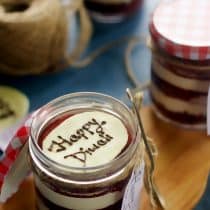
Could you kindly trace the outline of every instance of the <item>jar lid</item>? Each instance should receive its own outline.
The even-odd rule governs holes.
[[[18,190],[19,186],[29,173],[30,171],[29,163],[27,155],[28,153],[28,142],[30,129],[30,125],[32,120],[32,115],[25,121],[24,125],[19,128],[14,136],[11,140],[4,153],[1,157],[0,160],[0,202],[4,202],[14,194]]]
[[[200,1],[196,0],[175,0],[173,1],[165,2],[160,4],[156,9],[153,14],[152,19],[150,25],[150,31],[153,39],[157,45],[159,47],[171,55],[174,56],[185,59],[194,60],[205,60],[210,59],[210,35],[209,22],[210,0],[204,0]]]

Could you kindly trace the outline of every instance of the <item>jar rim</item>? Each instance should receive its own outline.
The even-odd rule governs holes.
[[[51,101],[45,105],[39,110],[36,113],[33,117],[30,130],[29,151],[33,153],[39,161],[43,162],[48,165],[53,166],[57,169],[61,169],[63,171],[74,173],[78,174],[79,171],[81,173],[86,172],[83,174],[88,174],[93,172],[97,172],[112,167],[110,166],[114,166],[117,168],[119,160],[122,160],[127,163],[129,162],[131,158],[128,158],[128,153],[131,157],[134,155],[138,145],[138,141],[137,138],[139,130],[137,122],[137,120],[134,114],[124,103],[117,99],[111,96],[105,94],[93,92],[77,92],[75,93],[67,94],[59,97]],[[91,97],[107,99],[105,101],[105,102],[110,101],[114,103],[116,103],[129,113],[129,115],[133,117],[133,125],[134,132],[132,136],[131,134],[131,142],[128,146],[119,156],[112,160],[104,164],[99,165],[95,166],[81,167],[69,166],[58,162],[46,156],[40,147],[37,140],[36,139],[35,130],[34,132],[33,127],[35,127],[36,121],[36,117],[43,114],[43,113],[46,114],[46,110],[47,110],[53,105],[62,101],[69,99],[85,97]],[[50,120],[46,121],[49,122]],[[69,108],[71,108],[70,105]],[[37,153],[36,155],[34,154]]]

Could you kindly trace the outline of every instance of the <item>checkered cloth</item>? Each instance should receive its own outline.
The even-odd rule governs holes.
[[[210,59],[210,26],[209,22],[210,14],[210,0],[175,0],[173,1],[161,3],[154,12],[150,25],[150,30],[152,37],[159,47],[161,48],[171,55],[181,58],[193,60],[203,60]]]
[[[4,201],[8,198],[15,192],[19,189],[12,189],[6,190],[9,194],[5,196],[5,194],[3,197],[5,197],[5,198],[2,198],[3,187],[8,188],[6,187],[10,188],[14,186],[8,186],[4,185],[5,179],[9,174],[12,168],[15,164],[15,162],[20,154],[24,146],[28,140],[29,139],[29,135],[30,127],[33,115],[31,115],[23,124],[17,131],[14,136],[11,140],[4,153],[1,157],[0,164],[0,202]],[[9,178],[16,179],[17,177],[21,177],[21,179],[19,178],[16,180],[23,181],[23,180],[28,171],[28,164],[23,164],[23,162],[27,163],[27,160],[21,160],[22,164],[21,163],[21,167],[25,167],[20,170],[22,174],[14,174],[14,169],[12,176]],[[15,186],[13,187],[17,187],[22,183],[15,183],[18,181],[14,180],[12,182]],[[8,179],[7,182],[9,182]]]

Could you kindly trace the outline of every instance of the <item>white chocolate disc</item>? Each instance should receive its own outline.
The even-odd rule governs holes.
[[[42,145],[42,149],[46,156],[55,161],[64,165],[74,167],[92,167],[102,165],[107,163],[111,161],[117,157],[122,151],[126,146],[128,142],[128,134],[127,130],[125,126],[120,119],[113,115],[105,112],[93,111],[87,111],[71,116],[65,120],[51,131],[43,140]]]

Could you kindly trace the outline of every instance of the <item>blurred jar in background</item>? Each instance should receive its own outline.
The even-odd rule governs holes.
[[[85,0],[85,5],[89,11],[91,16],[97,21],[99,22],[108,23],[115,23],[119,22],[132,15],[136,13],[141,6],[143,1],[144,0]]]
[[[151,84],[150,93],[153,104],[153,108],[158,117],[166,121],[188,129],[206,129],[207,125],[207,101],[210,82],[210,36],[207,24],[209,27],[209,19],[203,14],[209,14],[210,1],[202,1],[202,2],[195,0],[188,1],[180,0],[163,2],[154,10],[150,24],[151,44],[152,52]]]

